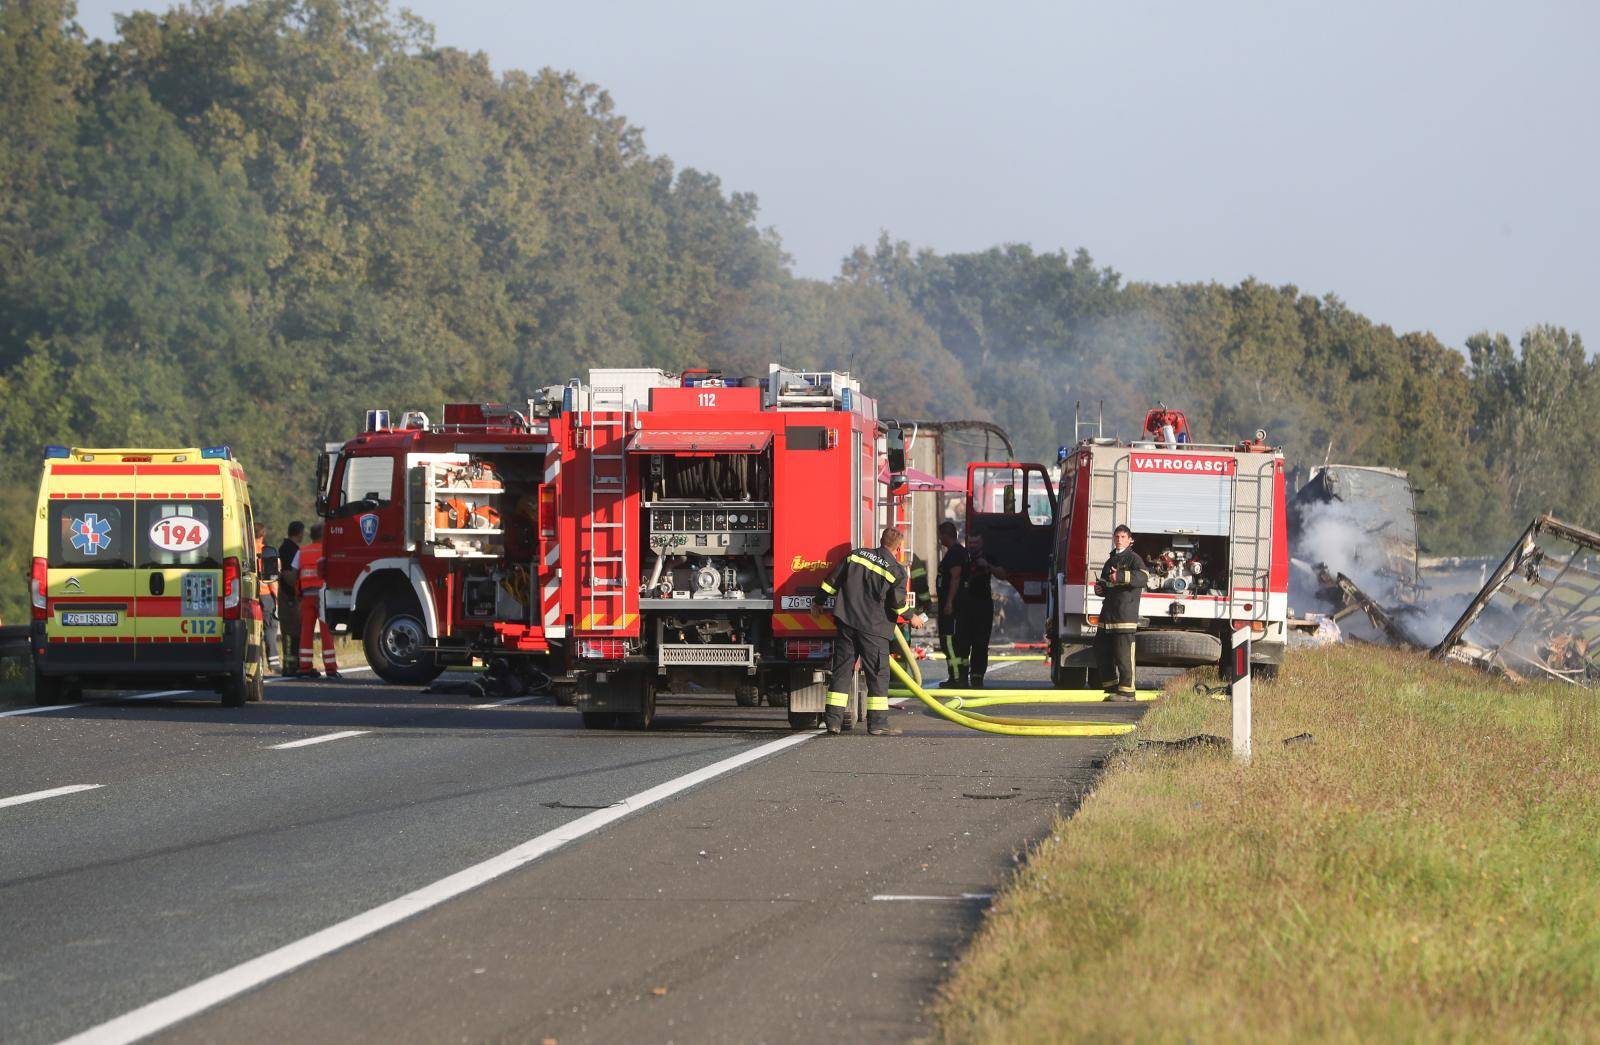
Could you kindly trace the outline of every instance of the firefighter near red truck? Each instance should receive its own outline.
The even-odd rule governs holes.
[[[360,639],[375,673],[390,683],[423,685],[448,667],[479,658],[513,674],[562,680],[588,728],[650,728],[660,694],[731,693],[739,705],[782,708],[794,728],[815,728],[827,707],[830,662],[837,633],[832,597],[821,586],[832,566],[903,518],[890,489],[897,431],[850,375],[773,367],[763,377],[734,379],[709,370],[600,369],[516,405],[447,404],[438,423],[419,412],[370,411],[362,433],[324,453],[319,471],[319,511],[326,519],[321,568],[324,613]],[[846,719],[860,720],[864,694],[852,683],[847,696]]]

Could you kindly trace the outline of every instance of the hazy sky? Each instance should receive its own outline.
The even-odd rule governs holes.
[[[1535,322],[1567,324],[1600,348],[1600,208],[1595,189],[1600,148],[1600,6],[1592,3],[1123,2],[1077,3],[705,0],[532,3],[509,0],[415,0],[407,6],[436,25],[439,44],[486,51],[497,69],[567,68],[606,88],[654,151],[719,175],[728,189],[755,192],[802,275],[830,278],[853,245],[873,242],[880,232],[946,253],[1024,241],[1041,250],[1081,247],[1131,280],[1260,280],[1339,295],[1353,307],[1400,330],[1429,329],[1453,345],[1483,327],[1516,335]],[[165,2],[80,0],[80,20],[92,36],[113,34],[112,12]]]

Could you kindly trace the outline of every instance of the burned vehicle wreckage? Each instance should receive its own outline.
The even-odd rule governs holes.
[[[1600,534],[1545,515],[1533,520],[1495,569],[1472,579],[1453,599],[1445,593],[1442,572],[1425,572],[1419,555],[1414,491],[1405,472],[1388,468],[1328,464],[1314,471],[1291,501],[1289,520],[1297,598],[1325,610],[1352,638],[1428,650],[1433,658],[1472,664],[1517,680],[1545,677],[1588,687],[1600,682]]]

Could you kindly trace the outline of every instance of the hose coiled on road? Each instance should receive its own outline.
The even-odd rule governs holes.
[[[1052,719],[1005,718],[958,710],[937,700],[922,688],[920,675],[912,651],[898,626],[894,630],[901,657],[891,657],[889,663],[891,669],[910,695],[918,698],[938,716],[963,727],[994,734],[1012,736],[1043,736],[1066,737],[1116,736],[1133,732],[1136,726],[1132,723],[1100,722],[1069,722]],[[914,678],[901,663],[902,659],[918,673]],[[1048,701],[1035,699],[1035,704]]]

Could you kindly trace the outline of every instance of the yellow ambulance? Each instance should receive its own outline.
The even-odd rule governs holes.
[[[85,449],[47,446],[37,506],[30,582],[32,651],[36,702],[45,706],[77,699],[84,688],[195,687],[217,690],[227,707],[263,699],[266,667],[251,505],[245,472],[226,446],[182,449]]]

